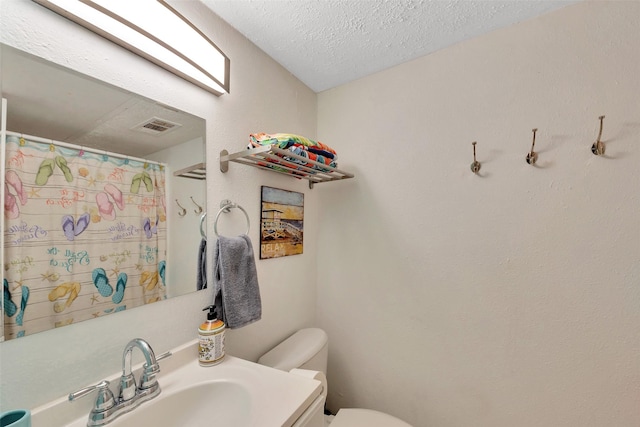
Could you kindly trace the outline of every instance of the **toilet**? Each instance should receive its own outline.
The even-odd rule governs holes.
[[[328,336],[322,329],[314,328],[306,328],[298,331],[258,359],[258,363],[267,366],[288,372],[294,369],[303,369],[317,371],[326,374],[328,351]],[[367,409],[344,408],[339,410],[335,416],[325,417],[325,425],[332,427],[411,427],[410,425],[399,419],[384,413]]]

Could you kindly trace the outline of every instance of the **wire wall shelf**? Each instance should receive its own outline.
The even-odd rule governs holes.
[[[308,180],[309,184],[309,188],[313,188],[313,184],[354,178],[353,174],[329,166],[323,163],[317,162],[295,154],[290,151],[278,148],[274,145],[266,145],[261,147],[253,148],[230,154],[225,150],[220,151],[220,170],[224,173],[228,171],[228,167],[229,161],[263,169],[269,171],[287,175],[300,179]],[[295,163],[296,159],[311,167]]]
[[[201,180],[206,180],[206,167],[205,163],[199,163],[188,167],[174,172],[174,176],[178,177],[182,177]]]

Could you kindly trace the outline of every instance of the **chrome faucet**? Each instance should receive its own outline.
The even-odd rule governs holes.
[[[98,395],[89,416],[87,427],[103,426],[119,416],[132,410],[142,403],[157,396],[161,391],[155,375],[160,371],[158,361],[170,356],[172,352],[167,352],[156,357],[150,345],[144,340],[139,337],[130,341],[125,347],[122,358],[122,372],[117,400],[113,394],[107,381],[102,381],[95,385],[77,391],[69,395],[70,401],[86,396],[94,390],[98,390]],[[135,347],[140,349],[146,360],[137,386],[132,370],[132,352]]]
[[[120,380],[119,397],[119,402],[127,402],[133,399],[140,399],[147,396],[147,400],[156,396],[161,391],[154,375],[160,371],[154,352],[148,343],[144,339],[137,338],[130,341],[125,347],[122,359],[122,375]],[[146,362],[143,367],[143,373],[141,374],[139,387],[136,387],[135,379],[132,373],[132,352],[136,347],[141,350],[145,358]],[[127,361],[129,362],[127,367]]]

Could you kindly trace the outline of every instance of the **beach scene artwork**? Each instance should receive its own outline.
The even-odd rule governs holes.
[[[302,193],[261,186],[261,224],[260,247],[260,259],[266,259],[301,254],[303,253],[304,194]]]

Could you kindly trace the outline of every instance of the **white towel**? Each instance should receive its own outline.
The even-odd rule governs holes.
[[[254,255],[251,242],[247,234],[236,237],[230,237],[219,236],[214,251],[214,303],[222,314],[222,319],[228,328],[233,329],[242,327],[261,319],[261,301]]]

